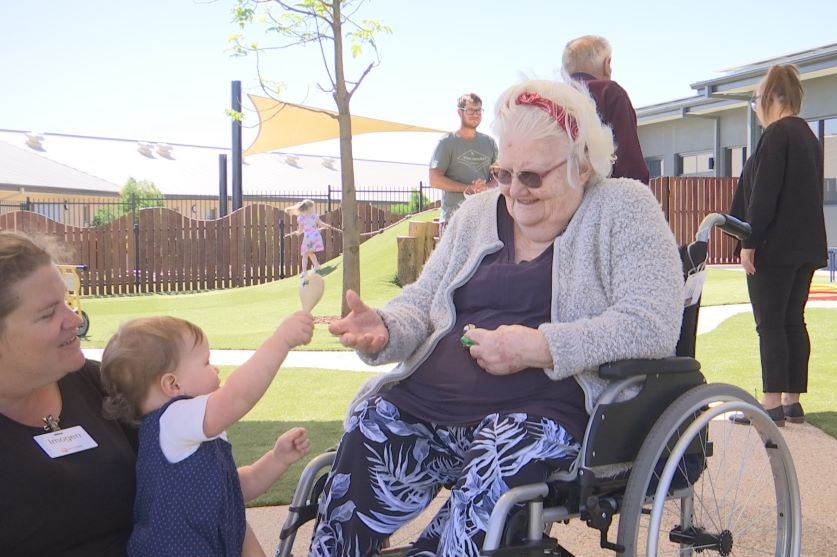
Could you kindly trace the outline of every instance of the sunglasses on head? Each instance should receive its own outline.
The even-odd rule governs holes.
[[[551,173],[567,163],[568,159],[564,159],[561,163],[542,173],[538,173],[533,171],[521,171],[515,173],[508,169],[497,166],[492,166],[489,170],[492,177],[499,183],[503,185],[510,185],[515,175],[520,183],[530,189],[535,189],[540,188],[543,184],[543,180]]]

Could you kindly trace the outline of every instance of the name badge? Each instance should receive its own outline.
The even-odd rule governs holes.
[[[43,434],[35,436],[34,439],[47,454],[52,458],[57,458],[91,449],[99,446],[88,433],[80,426],[74,426],[69,428]]]

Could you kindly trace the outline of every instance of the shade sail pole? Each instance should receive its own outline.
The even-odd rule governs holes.
[[[242,143],[241,118],[233,118],[232,125],[232,211],[240,209],[243,203],[242,186]],[[241,81],[232,81],[232,110],[234,114],[241,114]]]

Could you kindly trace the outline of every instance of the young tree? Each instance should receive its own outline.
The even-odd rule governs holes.
[[[164,196],[152,181],[140,180],[138,181],[130,176],[126,182],[120,190],[119,204],[97,210],[93,219],[93,226],[99,226],[105,224],[127,213],[132,210],[150,207],[164,207]]]
[[[342,314],[348,313],[345,297],[346,290],[351,289],[360,293],[359,232],[353,162],[350,102],[354,93],[368,74],[380,62],[375,41],[377,34],[390,32],[390,28],[375,20],[358,20],[355,16],[365,0],[300,0],[293,2],[278,0],[238,0],[234,12],[234,20],[243,29],[252,24],[262,22],[267,24],[267,32],[279,38],[279,44],[263,47],[256,43],[245,43],[241,36],[235,35],[231,38],[234,52],[239,55],[254,53],[258,56],[262,51],[312,44],[318,45],[329,82],[327,86],[319,85],[323,91],[331,93],[337,106],[341,165],[342,194],[343,276]],[[353,58],[363,55],[365,47],[371,47],[372,59],[354,80],[347,80],[345,73],[344,47],[348,43]],[[266,82],[259,76],[264,88]]]

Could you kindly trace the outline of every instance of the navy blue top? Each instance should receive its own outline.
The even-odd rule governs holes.
[[[160,416],[180,396],[143,418],[139,433],[139,454],[137,462],[137,488],[134,512],[134,528],[127,550],[130,557],[241,557],[245,532],[245,515],[243,498],[230,443],[220,438],[203,442],[195,453],[174,465],[167,461],[160,446]]]
[[[502,325],[518,324],[534,328],[551,320],[550,314],[553,250],[552,245],[533,260],[515,263],[512,221],[502,197],[498,201],[498,234],[505,247],[485,257],[473,277],[455,292],[454,297],[457,318],[453,329],[441,339],[429,357],[407,378],[381,396],[413,416],[434,423],[446,425],[469,425],[478,423],[488,414],[517,412],[554,419],[577,439],[582,439],[588,418],[585,410],[583,391],[573,378],[556,381],[549,378],[542,368],[529,368],[514,374],[501,376],[491,375],[481,368],[460,343],[463,327],[471,322],[480,328],[492,330]]]

